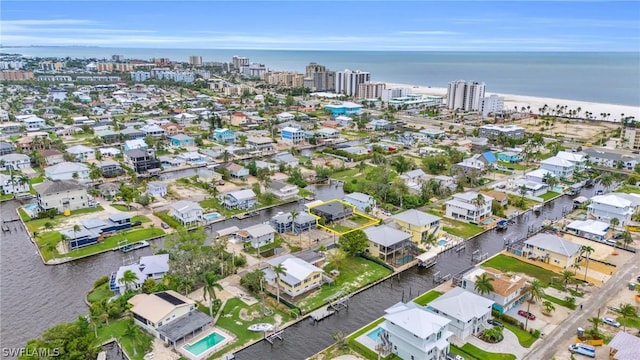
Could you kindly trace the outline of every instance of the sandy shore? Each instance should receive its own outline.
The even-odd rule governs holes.
[[[519,109],[529,106],[531,111],[535,113],[546,104],[550,109],[555,109],[556,105],[567,106],[569,110],[581,109],[581,113],[582,117],[586,111],[591,112],[596,119],[601,120],[600,113],[607,113],[611,115],[607,120],[616,122],[620,121],[621,115],[628,116],[635,116],[636,120],[640,120],[640,107],[612,104],[598,103],[582,101],[559,99],[506,94],[486,92],[487,96],[494,94],[504,97],[504,110],[512,110],[515,106]],[[404,84],[392,83],[386,83],[386,88],[409,88],[413,94],[420,94],[441,96],[446,97],[447,88],[436,88]]]

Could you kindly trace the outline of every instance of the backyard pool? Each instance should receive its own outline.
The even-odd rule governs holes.
[[[225,340],[227,338],[222,335],[216,332],[209,333],[210,334],[196,342],[196,343],[184,345],[183,349],[197,357],[203,354]]]
[[[33,218],[37,216],[38,212],[38,204],[36,203],[33,203],[22,206],[22,208],[29,217]]]
[[[375,342],[378,342],[380,332],[384,330],[382,328],[378,326],[372,331],[367,334],[367,338],[368,337]]]
[[[436,246],[446,246],[448,244],[448,240],[444,239],[440,239],[436,244],[438,245]]]
[[[217,219],[221,217],[221,214],[220,214],[216,212],[212,212],[212,213],[205,214],[203,215],[206,220],[208,221],[212,221]]]

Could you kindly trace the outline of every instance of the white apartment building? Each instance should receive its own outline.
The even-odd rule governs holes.
[[[336,72],[335,79],[335,92],[340,94],[344,94],[348,96],[358,96],[359,84],[368,82],[371,80],[371,76],[369,72],[365,72],[358,70],[354,71],[347,69],[343,71]]]
[[[382,93],[386,88],[386,84],[379,82],[368,82],[364,83],[360,83],[358,86],[358,99],[376,99],[382,97]]]
[[[502,135],[508,138],[517,139],[522,139],[525,134],[525,129],[519,126],[513,125],[503,125],[487,124],[479,127],[479,136],[484,138],[491,139],[497,138]]]
[[[456,110],[456,109],[468,111],[480,111],[481,107],[481,101],[485,96],[485,83],[473,82],[467,82],[463,80],[449,82],[447,93],[447,105],[450,110]]]
[[[551,172],[559,178],[570,178],[573,174],[575,169],[575,165],[571,161],[555,156],[544,160],[539,163],[541,164],[540,168],[547,170]]]
[[[490,95],[492,96],[481,98],[481,105],[480,109],[483,117],[487,117],[490,113],[494,115],[503,111],[504,107],[504,97],[499,96],[495,95]]]
[[[137,82],[143,82],[150,79],[151,77],[151,73],[147,71],[135,71],[130,73],[131,79],[132,81]]]
[[[395,98],[399,98],[406,97],[411,93],[411,89],[407,88],[395,88],[391,89],[383,89],[380,96],[383,102],[390,102],[388,101]]]
[[[608,223],[611,219],[616,218],[620,221],[618,226],[622,227],[626,225],[630,222],[635,209],[633,202],[620,196],[613,194],[609,194],[605,195],[595,196],[591,198],[591,203],[588,207],[588,216],[593,219],[600,220]]]

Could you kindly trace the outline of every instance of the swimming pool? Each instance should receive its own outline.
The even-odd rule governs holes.
[[[193,344],[188,344],[183,347],[186,351],[196,356],[200,356],[201,355],[226,339],[227,338],[217,332],[213,332],[202,339]]]
[[[28,204],[23,206],[23,209],[29,211],[33,211],[37,209],[38,208],[38,204],[36,203],[31,203],[33,204]]]
[[[443,239],[439,239],[441,240],[438,240],[437,245],[440,246],[444,246],[448,244],[448,240]]]
[[[378,342],[379,338],[379,334],[384,330],[380,327],[376,327],[375,329],[367,334],[367,338],[368,337],[375,342]]]
[[[205,214],[203,215],[206,220],[211,221],[215,220],[221,217],[221,214],[220,214],[216,212],[212,212],[212,213]]]

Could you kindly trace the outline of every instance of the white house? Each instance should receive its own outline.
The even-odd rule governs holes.
[[[36,191],[36,198],[40,209],[44,211],[54,209],[61,213],[67,210],[72,211],[88,207],[89,202],[87,189],[76,181],[72,180],[56,180],[52,181],[47,181],[33,186]]]
[[[147,279],[152,279],[159,282],[169,270],[169,254],[159,254],[161,255],[144,256],[140,257],[139,263],[119,267],[117,272],[111,274],[110,281],[110,289],[122,295],[126,292],[127,288],[133,290],[139,290]],[[137,278],[133,283],[125,284],[122,280],[126,271],[131,271],[135,274]]]
[[[469,192],[454,194],[453,199],[446,202],[446,215],[447,217],[468,222],[480,223],[484,219],[492,214],[491,206],[493,198],[489,196],[472,191],[467,191]],[[478,204],[479,194],[484,199]]]
[[[274,285],[278,282],[283,292],[291,297],[295,297],[322,285],[323,281],[323,270],[302,259],[290,254],[288,254],[269,260],[268,263],[271,267],[282,265],[286,272],[278,277],[270,267],[263,270],[265,274],[265,278],[269,284]]]
[[[614,218],[617,218],[621,227],[629,224],[634,211],[633,202],[615,194],[603,195],[595,196],[591,198],[591,203],[588,207],[588,216],[593,219],[600,220],[607,222]]]
[[[27,129],[29,131],[38,130],[46,128],[46,121],[43,119],[35,115],[18,115],[17,117],[16,115],[16,120],[23,123]]]
[[[570,223],[566,227],[566,231],[574,234],[581,237],[600,242],[604,242],[606,239],[609,232],[610,224],[606,222],[590,219],[588,220],[576,220]]]
[[[566,160],[574,164],[574,170],[577,172],[582,172],[585,168],[587,159],[585,158],[585,154],[576,152],[559,151],[555,157]]]
[[[491,326],[487,322],[491,317],[491,312],[494,301],[468,291],[460,287],[456,287],[434,300],[427,304],[426,309],[434,313],[442,316],[450,320],[448,328],[460,341],[465,342],[469,336],[480,334],[486,328]]]
[[[85,180],[89,180],[89,175],[90,171],[88,166],[82,163],[68,162],[63,162],[61,163],[47,167],[44,170],[46,177],[52,180],[69,180],[73,179],[82,181]]]
[[[525,173],[525,178],[527,181],[536,182],[541,184],[546,182],[544,179],[547,174],[551,174],[551,176],[556,177],[557,177],[553,172],[542,168],[540,168],[535,170]]]
[[[281,113],[276,115],[277,120],[280,122],[289,121],[293,121],[295,118],[296,117],[292,114],[287,112],[283,112]]]
[[[87,161],[95,160],[95,150],[89,147],[82,145],[75,145],[66,149],[66,152],[75,156],[78,161],[86,162]]]
[[[494,302],[493,308],[501,313],[505,313],[514,307],[525,301],[527,297],[527,282],[523,275],[515,274],[506,274],[492,268],[475,268],[463,275],[462,282],[460,286],[468,291],[475,293]],[[486,294],[481,294],[476,290],[475,285],[476,279],[486,273],[492,280],[493,290]]]
[[[519,192],[523,186],[526,190],[525,195],[537,197],[545,194],[548,190],[548,185],[545,183],[540,183],[535,181],[531,181],[524,179],[517,179],[512,182],[512,186],[516,187],[515,191]]]
[[[282,181],[274,180],[269,185],[266,191],[273,194],[277,199],[282,200],[286,200],[296,198],[299,191],[298,187],[296,185],[287,183]]]
[[[3,194],[15,194],[20,193],[29,192],[30,186],[29,188],[30,181],[22,182],[21,180],[21,176],[13,176],[13,180],[10,175],[0,174],[0,189]]]
[[[575,165],[571,161],[555,156],[544,160],[540,161],[541,168],[550,171],[555,174],[559,178],[570,178],[573,174],[575,169]]]
[[[360,211],[364,212],[373,210],[376,206],[376,200],[371,196],[363,193],[356,192],[350,193],[345,195],[343,199],[346,202],[353,205]]]
[[[25,168],[30,168],[31,164],[29,155],[23,154],[11,153],[13,154],[9,154],[0,156],[0,163],[4,164],[3,168],[8,169],[19,170]]]
[[[412,189],[418,191],[420,190],[422,184],[428,180],[428,177],[425,172],[421,169],[415,169],[417,170],[412,170],[405,173],[399,176],[402,180],[403,179],[407,186]]]
[[[171,204],[170,209],[170,216],[171,216],[178,221],[183,225],[192,225],[197,224],[203,220],[203,208],[197,203],[190,201],[182,200]]]
[[[250,242],[252,247],[258,248],[271,243],[274,241],[276,230],[271,226],[267,224],[258,224],[243,229],[237,232],[237,237],[241,239],[244,242]]]
[[[382,338],[387,342],[391,352],[402,359],[429,360],[445,359],[450,347],[450,338],[453,334],[447,329],[451,320],[430,312],[413,303],[405,304],[399,303],[385,310],[384,321],[380,326],[384,332]]]

